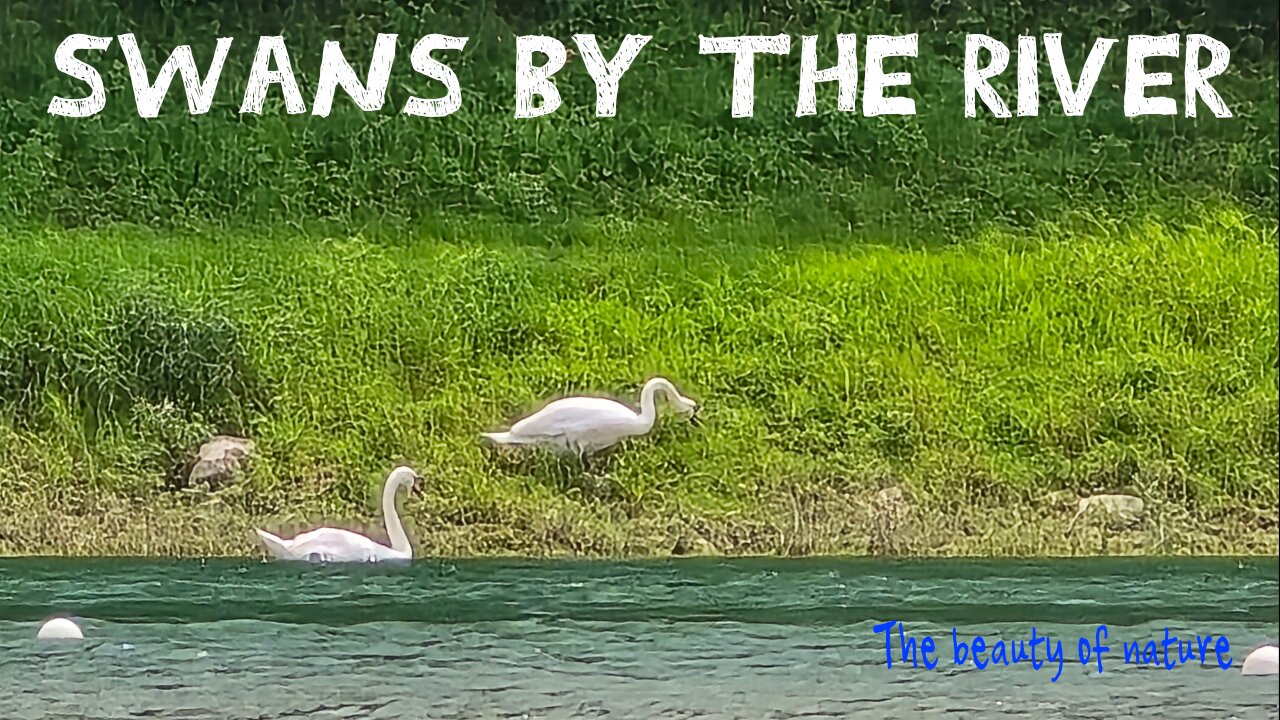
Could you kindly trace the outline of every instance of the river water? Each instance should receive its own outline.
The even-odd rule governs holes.
[[[0,560],[0,719],[75,718],[287,719],[292,718],[1100,718],[1280,718],[1277,678],[1243,677],[1238,669],[1249,648],[1277,638],[1279,568],[1274,559],[1040,561],[728,560],[698,559],[633,563],[487,560],[452,562],[425,560],[398,566],[325,567],[252,561]],[[988,661],[994,644],[1047,636],[1064,649],[1061,670],[1039,644],[1037,661],[977,668],[955,663],[952,629],[966,645],[982,634]],[[1166,631],[1185,639],[1213,634],[1206,653],[1172,669],[1125,663],[1122,642],[1162,640]],[[908,637],[935,639],[935,669],[902,664],[898,634],[892,633],[893,667],[885,667],[885,637],[872,627],[900,620]],[[85,628],[85,642],[35,641],[40,623],[54,613],[70,613]],[[1094,641],[1100,623],[1108,627],[1102,672],[1079,661],[1079,637]],[[1228,638],[1231,667],[1223,671],[1214,651],[1217,635]]]

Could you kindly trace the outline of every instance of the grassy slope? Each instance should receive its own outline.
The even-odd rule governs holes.
[[[1273,233],[1231,211],[1218,211],[1194,225],[1128,224],[1080,235],[1056,227],[1014,234],[988,233],[945,248],[909,249],[851,241],[843,230],[790,230],[757,219],[703,226],[600,220],[555,233],[480,222],[442,222],[404,241],[279,236],[176,237],[138,229],[12,232],[0,244],[0,293],[9,309],[0,325],[0,355],[22,353],[25,376],[0,376],[11,418],[0,424],[0,511],[14,523],[0,540],[8,551],[109,549],[126,552],[250,551],[247,523],[372,516],[373,491],[391,462],[411,461],[430,479],[427,498],[409,505],[425,549],[436,552],[664,552],[698,534],[725,551],[1096,552],[1098,535],[1061,534],[1069,517],[1052,492],[1137,491],[1149,499],[1156,519],[1111,543],[1132,551],[1275,550],[1274,526],[1256,521],[1277,504],[1277,253]],[[700,431],[676,422],[615,457],[609,480],[589,481],[550,462],[504,460],[478,446],[475,435],[555,394],[586,389],[628,395],[652,373],[664,374],[706,404],[708,425]],[[221,424],[257,438],[263,452],[246,487],[206,507],[174,499],[159,486],[175,451]],[[904,488],[914,511],[900,517],[867,501],[890,485]],[[115,496],[143,504],[146,521],[130,517]]]
[[[0,364],[0,552],[249,552],[248,524],[370,517],[374,489],[391,462],[412,460],[432,479],[426,500],[410,505],[424,549],[441,552],[662,552],[702,537],[726,552],[1075,552],[1101,549],[1163,552],[1276,550],[1276,225],[1278,190],[1276,7],[1176,0],[1139,5],[877,0],[851,10],[820,0],[770,2],[768,11],[689,0],[515,3],[319,0],[307,3],[54,0],[0,6]],[[1231,47],[1231,73],[1215,81],[1234,118],[1122,117],[1122,42],[1108,62],[1084,118],[1061,117],[1049,71],[1041,67],[1042,117],[962,120],[963,34],[982,31],[1010,42],[1021,31],[1064,31],[1068,65],[1078,67],[1092,39],[1141,32],[1206,32]],[[697,36],[772,33],[921,33],[921,56],[909,64],[919,115],[870,119],[832,112],[834,88],[820,89],[818,116],[794,117],[797,56],[758,60],[756,118],[729,118],[730,60],[697,56]],[[512,463],[483,452],[474,437],[553,394],[585,389],[628,396],[648,374],[664,373],[709,405],[706,429],[672,425],[616,458],[610,481],[588,481],[545,462]],[[111,101],[105,114],[74,122],[46,115],[48,98],[82,90],[52,67],[54,48],[68,33],[135,33],[153,71],[176,44],[190,43],[201,64],[228,27],[237,38],[210,114],[190,119],[176,84],[159,119],[137,118],[118,45],[98,57]],[[257,35],[283,32],[309,102],[324,40],[335,39],[359,68],[379,31],[401,34],[386,111],[366,115],[340,96],[329,118],[287,117],[273,94],[262,117],[236,113]],[[617,118],[594,119],[592,86],[579,61],[557,75],[566,106],[536,122],[511,118],[513,35],[531,33],[597,32],[607,52],[628,31],[655,35],[624,80]],[[213,501],[163,491],[163,479],[186,447],[218,430],[250,433],[262,449],[248,484]],[[456,68],[465,106],[449,119],[419,120],[397,114],[409,94],[436,94],[404,61],[410,40],[431,31],[472,37]],[[1133,531],[1064,533],[1070,514],[1050,492],[1140,491],[1152,504],[1150,521]],[[889,486],[906,488],[909,511],[874,495]],[[1181,59],[1146,64],[1173,73],[1180,99]]]
[[[878,0],[854,4],[807,0],[754,3],[647,0],[508,2],[361,0],[174,2],[158,5],[148,0],[51,0],[6,4],[0,11],[0,41],[0,218],[98,226],[104,223],[277,225],[328,218],[343,226],[405,226],[444,212],[493,214],[529,223],[605,213],[649,214],[656,208],[696,209],[763,201],[803,222],[819,215],[877,236],[967,235],[993,222],[1026,226],[1101,207],[1115,213],[1210,199],[1235,203],[1274,217],[1277,207],[1276,7],[1263,3],[1226,7],[1212,0],[1168,0],[1117,7],[1113,2],[1053,4],[996,0]],[[1123,116],[1124,41],[1112,50],[1083,117],[1063,117],[1047,61],[1040,58],[1041,114],[1035,118],[963,118],[964,35],[984,31],[1014,47],[1018,33],[1062,32],[1068,67],[1079,68],[1095,38],[1169,32],[1209,34],[1231,47],[1231,71],[1213,81],[1234,114],[1230,121],[1182,116],[1183,58],[1149,59],[1146,69],[1173,73],[1177,116],[1130,118]],[[190,44],[203,68],[218,36],[235,35],[210,113],[191,119],[177,80],[158,119],[140,120],[118,42],[91,60],[104,74],[109,101],[105,113],[73,121],[46,114],[51,96],[80,97],[85,86],[59,73],[52,63],[57,44],[71,32],[111,35],[133,31],[153,72],[177,44]],[[888,62],[887,71],[910,71],[917,115],[870,118],[834,111],[835,88],[819,88],[819,115],[795,117],[801,34],[818,34],[821,66],[833,63],[835,32],[866,34],[920,33],[919,57]],[[285,114],[278,90],[271,93],[262,116],[238,114],[258,35],[284,33],[308,108],[314,92],[324,40],[337,40],[353,67],[366,67],[376,33],[393,31],[400,37],[385,109],[366,114],[340,94],[329,118]],[[594,118],[594,86],[579,59],[555,76],[565,103],[554,115],[534,120],[514,120],[514,35],[537,32],[563,39],[594,31],[608,54],[627,32],[654,35],[623,80],[616,118]],[[698,35],[789,33],[795,46],[790,55],[758,58],[755,118],[734,120],[729,113],[731,59],[698,55]],[[413,40],[429,32],[469,36],[465,52],[439,54],[459,75],[465,103],[448,118],[422,119],[399,114],[408,96],[435,97],[441,88],[412,72],[407,59]],[[1013,66],[994,83],[1009,103],[1016,97]]]

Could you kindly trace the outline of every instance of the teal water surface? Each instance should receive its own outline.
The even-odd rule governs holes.
[[[972,717],[1029,718],[1280,718],[1276,678],[1243,677],[1238,667],[1249,649],[1277,638],[1277,560],[899,561],[856,559],[654,561],[637,563],[485,560],[374,566],[318,566],[238,560],[184,561],[19,559],[0,561],[0,719],[88,718],[280,719],[291,718],[871,718]],[[954,663],[952,628],[961,640],[1029,640],[1032,629],[1063,645],[1063,663],[994,665],[982,670]],[[1124,663],[1122,641],[1163,640],[1165,629],[1176,636],[1225,635],[1232,666],[1222,671],[1213,652],[1172,669]],[[893,667],[885,667],[885,637],[872,627],[896,619],[920,643],[927,634],[937,641],[937,668],[902,664],[895,633]],[[39,623],[58,612],[76,617],[87,634],[83,643],[36,642]],[[1078,661],[1078,638],[1094,639],[1098,624],[1107,624],[1109,641],[1102,672]]]

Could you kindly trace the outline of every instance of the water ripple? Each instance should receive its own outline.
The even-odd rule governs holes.
[[[69,718],[624,718],[1064,717],[1277,718],[1276,683],[1197,663],[1168,670],[1125,666],[1115,650],[1101,674],[1075,661],[1073,641],[1103,622],[1111,627],[1112,645],[1174,633],[1227,634],[1237,663],[1247,648],[1277,635],[1277,563],[1225,560],[985,561],[763,560],[641,562],[424,561],[392,567],[314,567],[229,560],[172,562],[25,559],[0,561],[0,714],[6,720]],[[1049,680],[1055,670],[1017,666],[980,671],[950,662],[951,628],[967,637],[1026,638],[1032,628],[1063,640],[1069,658],[1057,683]],[[902,620],[910,632],[934,635],[943,661],[935,671],[885,664],[883,639],[870,629],[884,620]],[[57,611],[80,617],[89,640],[73,647],[33,642],[38,623]]]

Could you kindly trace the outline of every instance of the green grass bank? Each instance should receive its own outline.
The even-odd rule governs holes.
[[[815,214],[869,233],[911,239],[973,234],[993,223],[1023,228],[1101,206],[1114,212],[1224,201],[1270,217],[1277,212],[1277,8],[1261,2],[1226,7],[1210,0],[1170,0],[1119,6],[1108,2],[1053,4],[996,0],[877,0],[855,4],[810,0],[758,3],[682,0],[423,2],[404,0],[232,1],[50,0],[4,3],[0,22],[0,217],[69,226],[122,222],[169,226],[306,224],[323,218],[343,228],[405,227],[442,213],[487,214],[524,222],[560,222],[587,214],[695,213],[759,203],[806,222]],[[964,36],[984,32],[1016,48],[1017,35],[1062,32],[1065,58],[1075,77],[1096,37],[1117,38],[1083,117],[1065,117],[1042,47],[1039,117],[964,119]],[[84,96],[85,85],[56,71],[54,49],[71,32],[113,37],[131,31],[153,75],[178,44],[189,44],[201,70],[209,66],[217,37],[235,37],[208,114],[190,116],[177,79],[157,119],[139,119],[121,45],[83,55],[103,74],[108,106],[94,118],[66,119],[47,114],[50,98]],[[886,70],[911,72],[911,87],[891,92],[916,99],[916,115],[873,117],[837,112],[835,86],[818,87],[819,114],[796,118],[801,34],[817,34],[821,68],[835,63],[834,33],[858,33],[861,53],[866,35],[919,33],[919,57],[887,61]],[[335,40],[362,79],[378,32],[399,34],[385,107],[365,113],[339,91],[330,116],[287,115],[279,89],[270,92],[261,116],[238,113],[259,36],[282,34],[308,111],[314,96],[324,41]],[[515,36],[546,33],[573,47],[573,33],[595,33],[609,57],[628,32],[654,36],[621,81],[616,118],[594,117],[595,89],[580,57],[555,76],[565,104],[553,115],[530,120],[514,119]],[[1202,105],[1196,119],[1182,114],[1184,57],[1152,58],[1146,69],[1172,73],[1173,85],[1150,92],[1177,98],[1177,116],[1123,116],[1125,39],[1129,34],[1208,33],[1231,49],[1229,71],[1213,81],[1234,117],[1218,121]],[[730,117],[731,58],[698,54],[698,37],[776,33],[792,35],[791,54],[757,58],[755,117]],[[409,96],[438,97],[443,87],[412,71],[407,56],[417,38],[429,32],[467,36],[466,50],[437,54],[458,74],[464,104],[451,116],[426,120],[400,113]],[[994,83],[1011,104],[1016,94],[1013,63]]]
[[[392,463],[410,462],[428,479],[424,493],[404,505],[423,553],[660,555],[672,552],[994,554],[1277,552],[1277,323],[1280,136],[1276,6],[1173,0],[1130,6],[953,0],[796,1],[761,4],[656,0],[530,2],[51,0],[0,4],[0,424],[0,554],[252,554],[252,525],[290,531],[323,519],[376,525],[375,492]],[[663,374],[707,406],[703,429],[672,422],[613,456],[608,475],[594,478],[540,457],[499,457],[477,439],[554,395],[591,391],[629,399],[652,374]],[[963,118],[964,35],[976,31],[1015,45],[1017,35],[1060,31],[1074,78],[1095,37],[1118,37],[1083,117],[1064,117],[1043,54],[1039,118]],[[139,119],[120,44],[83,56],[104,75],[107,110],[84,120],[49,116],[49,98],[85,92],[53,66],[56,46],[72,32],[113,36],[133,32],[152,75],[177,44],[189,44],[202,71],[218,37],[235,37],[209,113],[191,118],[177,79],[157,119]],[[819,87],[817,116],[795,118],[800,35],[819,34],[819,66],[834,64],[834,33],[920,34],[919,57],[885,68],[911,71],[916,116],[869,118],[835,111],[836,88]],[[378,32],[400,35],[384,110],[364,113],[339,91],[330,116],[288,115],[273,89],[260,116],[238,114],[258,36],[282,34],[309,110],[325,40],[337,40],[361,77]],[[579,58],[555,76],[565,105],[547,118],[514,119],[514,36],[531,32],[569,39],[593,31],[610,57],[625,33],[654,35],[622,81],[616,118],[594,117],[594,87]],[[1229,71],[1213,81],[1234,117],[1182,116],[1183,57],[1148,60],[1146,70],[1172,72],[1178,116],[1123,116],[1125,35],[1205,32],[1231,48]],[[446,119],[403,116],[405,99],[441,91],[407,64],[413,40],[430,32],[471,37],[464,52],[438,54],[459,75],[464,105]],[[757,58],[755,118],[730,117],[731,59],[698,55],[698,35],[791,34],[792,54]],[[218,432],[251,436],[258,451],[242,481],[213,495],[173,487],[192,446]],[[1115,492],[1142,496],[1144,517],[1124,527],[1072,516],[1081,495]],[[1013,67],[993,84],[1014,102]]]
[[[1048,226],[1032,233],[984,233],[944,248],[912,249],[864,242],[837,228],[790,228],[751,218],[705,226],[600,219],[554,237],[524,226],[452,220],[398,240],[275,235],[189,236],[134,229],[10,232],[0,242],[0,400],[0,552],[252,553],[251,523],[290,530],[324,517],[377,523],[374,499],[384,472],[397,462],[412,462],[428,480],[424,495],[405,504],[425,553],[662,554],[681,547],[722,552],[1074,553],[1107,552],[1275,552],[1277,494],[1277,250],[1273,235],[1235,211],[1218,210],[1194,224],[1124,223],[1086,235]],[[650,374],[664,374],[705,405],[705,427],[665,421],[657,434],[615,454],[607,477],[591,478],[545,459],[504,458],[483,447],[476,436],[556,394],[589,390],[630,397]],[[218,430],[245,433],[259,445],[243,483],[213,496],[168,490],[165,478],[186,448]],[[1134,492],[1148,501],[1148,515],[1132,529],[1110,530],[1084,522],[1067,534],[1076,497],[1095,492]]]

